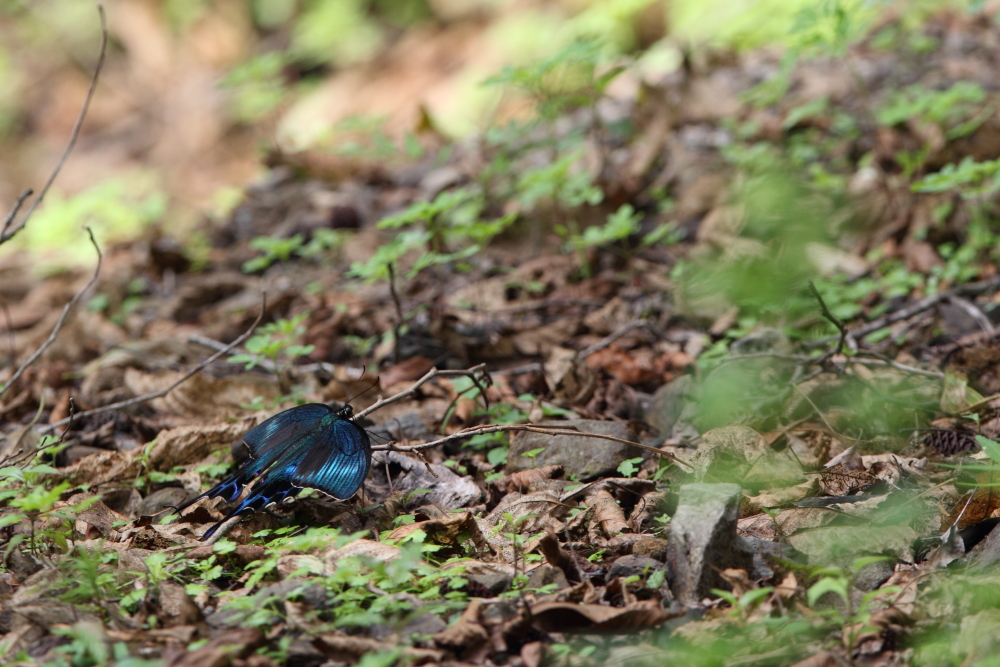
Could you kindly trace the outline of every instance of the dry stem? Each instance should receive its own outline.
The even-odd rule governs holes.
[[[76,417],[77,419],[134,405],[165,396],[178,386],[250,337],[262,319],[266,311],[266,293],[262,293],[262,304],[260,313],[252,324],[242,335],[220,350],[199,364],[183,376],[166,388],[162,390],[79,413]],[[69,418],[51,424],[39,430],[43,433],[47,433],[69,422]]]
[[[11,378],[0,390],[0,397],[4,394],[8,388],[14,385],[28,367],[34,363],[54,341],[64,324],[71,309],[94,284],[99,276],[103,258],[101,251],[94,237],[91,229],[86,227],[91,242],[94,246],[98,256],[98,261],[93,275],[84,288],[80,291],[66,304],[60,317],[46,341],[20,366]]]
[[[34,199],[20,223],[11,227],[17,214],[26,198],[32,194],[32,190],[27,190],[20,195],[11,210],[5,218],[3,226],[0,232],[0,245],[9,240],[25,226],[34,211],[44,198],[74,147],[94,94],[105,59],[108,39],[108,33],[103,6],[98,5],[102,35],[99,56],[87,95],[73,127],[69,141],[62,155],[55,166],[43,188]]]

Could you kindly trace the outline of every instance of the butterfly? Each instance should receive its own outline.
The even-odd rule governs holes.
[[[338,411],[324,404],[308,404],[289,409],[268,419],[248,432],[243,439],[249,451],[249,459],[230,476],[204,493],[176,508],[178,514],[202,498],[222,497],[228,502],[234,502],[251,482],[255,482],[247,496],[226,516],[205,533],[203,539],[209,538],[229,519],[248,510],[259,511],[271,503],[278,503],[299,493],[302,488],[314,488],[339,499],[348,499],[358,490],[367,475],[371,460],[370,436],[353,419],[353,410],[349,404]]]

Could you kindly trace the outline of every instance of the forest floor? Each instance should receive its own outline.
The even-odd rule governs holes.
[[[230,214],[188,247],[155,229],[137,240],[103,247],[96,269],[35,278],[27,255],[6,255],[0,270],[3,323],[0,414],[0,660],[7,665],[513,665],[809,665],[980,664],[1000,643],[1000,498],[994,478],[1000,464],[1000,308],[998,193],[1000,189],[1000,30],[988,7],[975,14],[935,14],[916,26],[890,15],[862,38],[790,57],[768,52],[690,54],[669,73],[602,66],[592,45],[580,41],[544,62],[503,71],[497,82],[532,94],[540,113],[465,142],[448,141],[429,124],[398,145],[362,127],[351,151],[271,152],[266,170]],[[234,507],[221,497],[200,501],[177,516],[169,509],[197,496],[247,461],[246,433],[282,410],[314,402],[353,406],[375,449],[362,491],[340,501],[308,487],[294,499],[226,522],[209,540],[203,536]]]

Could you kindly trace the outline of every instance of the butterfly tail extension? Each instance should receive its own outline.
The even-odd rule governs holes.
[[[220,521],[215,524],[204,535],[201,539],[208,539],[226,522],[236,516],[248,511],[254,512],[259,511],[272,503],[281,503],[284,499],[295,496],[301,489],[290,483],[287,474],[278,474],[264,477],[239,504]]]

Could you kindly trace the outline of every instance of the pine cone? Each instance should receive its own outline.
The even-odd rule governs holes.
[[[949,456],[978,449],[978,445],[973,436],[965,432],[954,430],[936,430],[929,433],[924,439],[925,445],[932,448],[945,456]]]

